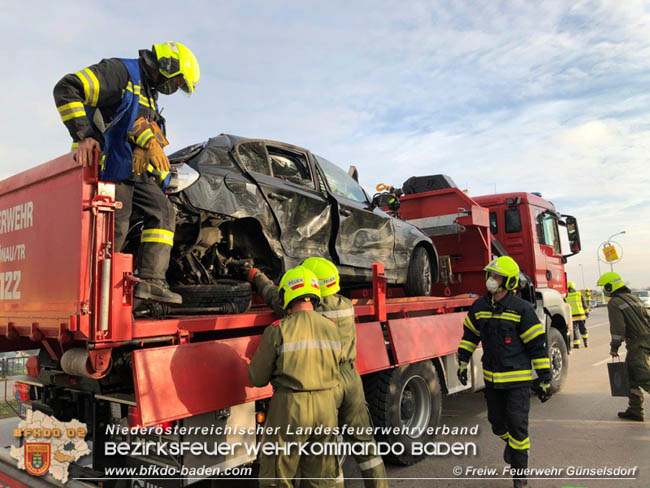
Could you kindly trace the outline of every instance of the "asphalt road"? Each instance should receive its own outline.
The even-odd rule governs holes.
[[[566,477],[567,470],[578,468],[638,468],[632,480],[594,478],[588,475],[577,476],[572,479],[537,479],[529,481],[532,487],[582,487],[589,488],[650,487],[650,420],[644,423],[624,421],[617,418],[616,413],[626,407],[627,399],[610,397],[606,364],[609,359],[609,333],[606,310],[600,307],[592,312],[587,324],[590,333],[589,348],[576,350],[571,353],[568,379],[563,390],[543,405],[533,397],[530,418],[530,467],[561,469],[560,477]],[[478,425],[478,436],[441,436],[436,439],[442,442],[474,442],[478,449],[476,456],[431,456],[410,467],[387,466],[391,487],[434,487],[475,488],[509,487],[513,484],[503,476],[504,463],[502,459],[503,442],[492,434],[488,421],[483,393],[453,395],[444,400],[442,423],[450,427]],[[17,423],[16,418],[0,420],[0,446],[8,446],[13,440],[13,429]],[[345,464],[346,486],[361,487],[360,474],[353,460],[349,459]],[[498,474],[483,480],[477,472],[471,472],[470,467],[496,469]],[[454,467],[460,467],[462,474],[458,477],[454,473]],[[646,402],[646,408],[650,409],[650,402]]]
[[[650,420],[644,423],[619,420],[616,413],[626,408],[627,398],[611,398],[606,364],[609,360],[609,327],[605,308],[599,308],[592,311],[587,322],[590,336],[588,349],[573,350],[569,358],[569,374],[564,388],[543,405],[533,397],[530,416],[530,467],[562,469],[558,477],[566,477],[569,470],[577,468],[638,468],[635,480],[609,479],[584,479],[598,476],[576,476],[572,479],[547,479],[531,480],[530,485],[536,487],[650,487]],[[467,394],[460,394],[446,398],[443,404],[442,423],[450,426],[480,426],[477,436],[441,436],[436,440],[446,442],[475,442],[478,448],[477,456],[431,456],[415,465],[407,467],[387,466],[391,487],[487,487],[510,487],[513,483],[508,479],[479,479],[480,475],[471,472],[469,467],[497,469],[498,477],[503,477],[503,442],[492,434],[482,392]],[[345,467],[346,478],[360,476],[352,460],[347,460]],[[348,479],[345,486],[362,487],[362,481]],[[459,467],[463,474],[455,476],[454,467]],[[650,402],[646,401],[646,409],[650,409]]]

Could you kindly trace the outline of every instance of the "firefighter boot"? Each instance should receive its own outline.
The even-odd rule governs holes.
[[[625,410],[627,411],[618,412],[618,417],[628,420],[639,421],[643,422],[644,420],[644,416],[637,413],[635,413],[629,410]]]
[[[517,478],[513,479],[513,487],[516,488],[530,488],[530,487],[526,479],[520,478]]]
[[[134,296],[139,299],[172,304],[182,304],[182,296],[171,291],[166,281],[159,279],[143,279],[142,281],[137,283],[134,289]]]
[[[588,346],[588,341],[585,337],[583,340],[584,346],[586,349]]]

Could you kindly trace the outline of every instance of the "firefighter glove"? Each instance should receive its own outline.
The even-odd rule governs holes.
[[[459,380],[462,385],[466,386],[468,381],[468,363],[463,361],[462,360],[459,364],[459,369],[458,367],[457,375]]]
[[[538,388],[537,394],[539,399],[543,403],[547,401],[551,398],[552,394],[551,389],[551,385],[550,381],[543,381],[539,383]]]
[[[132,169],[133,173],[139,175],[146,172],[147,167],[148,163],[147,152],[143,149],[139,147],[135,147],[133,150],[133,158]]]
[[[168,172],[170,169],[170,164],[168,159],[158,141],[154,137],[147,143],[147,157],[158,171],[163,172]]]

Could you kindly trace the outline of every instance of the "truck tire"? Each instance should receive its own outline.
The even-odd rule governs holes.
[[[412,465],[421,460],[426,454],[413,455],[412,450],[413,443],[423,443],[432,441],[435,436],[427,434],[426,429],[437,427],[440,420],[442,404],[442,395],[440,383],[434,367],[430,359],[421,362],[400,366],[393,369],[376,373],[364,378],[365,391],[372,420],[375,427],[407,427],[411,432],[407,434],[394,434],[384,435],[378,432],[376,436],[377,440],[393,445],[400,444],[405,448],[402,454],[391,453],[386,456],[386,460],[401,465]]]
[[[552,381],[551,382],[551,391],[554,393],[560,390],[566,380],[568,373],[568,355],[565,342],[559,330],[553,327],[549,327],[547,339],[548,345],[548,349],[551,366]]]
[[[431,296],[433,277],[430,256],[426,249],[421,246],[417,246],[414,250],[411,257],[408,269],[405,290],[406,295],[411,297],[418,296]]]
[[[207,285],[176,285],[171,287],[171,290],[179,294],[183,297],[183,303],[177,307],[181,308],[213,308],[228,304],[231,308],[230,313],[243,313],[249,309],[251,301],[251,286],[249,282],[228,279],[218,280],[215,284]]]

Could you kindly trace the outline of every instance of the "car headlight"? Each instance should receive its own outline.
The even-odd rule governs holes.
[[[170,168],[171,177],[170,181],[166,189],[166,193],[169,194],[179,193],[193,184],[199,179],[200,175],[198,172],[185,163],[175,164]]]

